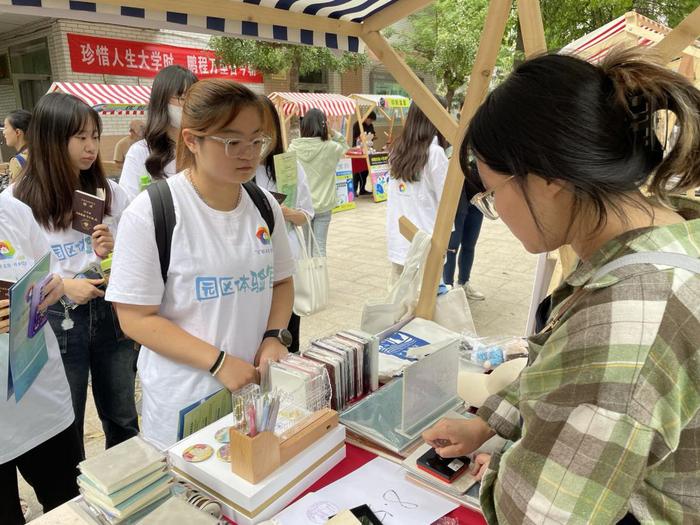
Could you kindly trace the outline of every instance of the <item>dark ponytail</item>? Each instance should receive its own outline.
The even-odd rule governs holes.
[[[700,92],[681,76],[633,49],[612,51],[600,67],[572,56],[546,55],[525,62],[488,96],[473,118],[460,149],[460,160],[469,194],[484,190],[480,179],[468,166],[473,154],[496,172],[515,176],[530,204],[525,184],[526,175],[533,174],[548,180],[565,181],[574,197],[571,221],[584,205],[593,209],[599,218],[593,232],[606,225],[608,209],[623,218],[622,204],[638,202],[630,196],[646,184],[654,197],[667,204],[669,192],[700,186]],[[664,156],[664,150],[655,133],[656,114],[667,109],[676,113],[680,130],[675,146]]]

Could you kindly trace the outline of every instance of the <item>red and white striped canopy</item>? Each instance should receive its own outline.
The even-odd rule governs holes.
[[[150,86],[96,84],[82,83],[54,82],[48,92],[62,92],[76,96],[95,109],[103,115],[143,115],[149,102],[151,90]]]
[[[327,116],[347,116],[355,113],[356,102],[354,100],[342,95],[337,94],[319,93],[300,93],[276,92],[269,95],[269,97],[277,106],[281,105],[285,115],[297,115],[301,116],[305,115],[307,111],[313,108],[317,108],[324,112]]]

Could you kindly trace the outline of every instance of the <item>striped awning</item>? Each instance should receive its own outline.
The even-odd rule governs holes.
[[[337,94],[319,93],[302,93],[276,92],[269,95],[269,97],[277,106],[281,105],[285,115],[296,115],[301,116],[305,115],[308,110],[315,108],[322,110],[327,116],[346,116],[354,114],[356,105],[355,101],[345,96]]]
[[[79,98],[102,114],[107,115],[143,115],[149,102],[151,90],[150,86],[95,84],[85,83],[54,82],[48,92],[61,92],[73,95]]]
[[[226,13],[224,2],[213,0],[205,15],[195,16],[185,3],[171,1],[166,10],[143,7],[144,3],[131,0],[111,1],[35,0],[0,0],[0,7],[2,11],[58,18],[76,19],[134,27],[145,27],[157,29],[169,29],[218,35],[255,38],[285,43],[304,44],[355,52],[363,51],[359,36],[302,28],[303,24],[289,25],[274,25],[278,23],[284,24],[284,17],[279,16],[278,10],[299,15],[309,15],[349,22],[360,23],[396,2],[396,0],[226,0],[231,4],[244,4],[250,14],[259,8],[266,10],[259,18],[272,14],[276,22],[267,24],[250,21],[244,16],[225,18],[214,15]],[[165,2],[145,4],[151,6],[165,6]]]
[[[596,30],[580,38],[563,48],[560,52],[564,54],[575,54],[593,63],[597,63],[601,61],[608,55],[612,48],[618,45],[635,45],[645,47],[650,46],[660,41],[672,29],[635,12],[628,12]],[[700,42],[696,41],[694,45],[688,46],[685,51],[700,58]]]

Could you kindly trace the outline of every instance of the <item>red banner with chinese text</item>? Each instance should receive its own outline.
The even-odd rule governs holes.
[[[69,33],[67,34],[72,71],[81,73],[146,77],[154,77],[160,69],[175,64],[189,69],[201,79],[208,78],[227,78],[243,83],[263,83],[262,74],[246,66],[235,67],[217,64],[214,51],[116,39],[96,37]]]

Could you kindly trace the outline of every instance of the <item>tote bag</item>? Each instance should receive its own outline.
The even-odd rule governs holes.
[[[295,295],[293,309],[294,313],[301,317],[308,316],[323,310],[329,303],[329,281],[327,261],[326,257],[314,256],[312,247],[319,253],[318,245],[310,223],[306,223],[309,227],[295,226],[297,239],[300,245],[300,255],[297,261],[297,267],[293,277]],[[310,242],[306,240],[305,229],[308,233]]]

